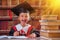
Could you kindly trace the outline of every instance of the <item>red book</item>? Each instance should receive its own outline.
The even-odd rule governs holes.
[[[16,5],[18,0],[11,0],[11,5]]]
[[[8,21],[0,21],[0,30],[7,30],[8,26]]]

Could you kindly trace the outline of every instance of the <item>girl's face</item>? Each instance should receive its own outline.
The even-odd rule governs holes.
[[[29,20],[29,13],[20,13],[18,18],[21,24],[25,25]]]

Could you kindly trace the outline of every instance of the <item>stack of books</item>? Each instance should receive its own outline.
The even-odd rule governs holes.
[[[40,22],[41,24],[41,28],[40,32],[41,38],[43,38],[49,40],[58,40],[59,39],[60,40],[59,37],[60,39],[60,20],[57,19],[58,15],[43,15],[41,18]]]

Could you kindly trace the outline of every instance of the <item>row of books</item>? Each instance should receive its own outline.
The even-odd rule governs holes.
[[[26,1],[30,4],[32,5],[39,6],[41,4],[42,5],[46,5],[48,3],[49,4],[47,0],[43,1],[45,0],[0,0],[0,5],[4,6],[8,6],[17,5],[25,1]]]
[[[3,7],[7,7],[8,6],[9,7],[20,4],[21,3],[25,1],[27,0],[25,0],[0,0],[0,6]],[[39,6],[39,0],[28,0],[26,1],[33,6]]]
[[[16,25],[18,22],[16,21],[0,21],[0,30],[10,30],[12,26]]]

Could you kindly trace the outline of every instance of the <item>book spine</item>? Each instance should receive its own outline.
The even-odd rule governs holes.
[[[2,0],[0,0],[0,7],[2,4]]]
[[[9,6],[7,4],[7,0],[2,0],[2,7],[4,7]]]

